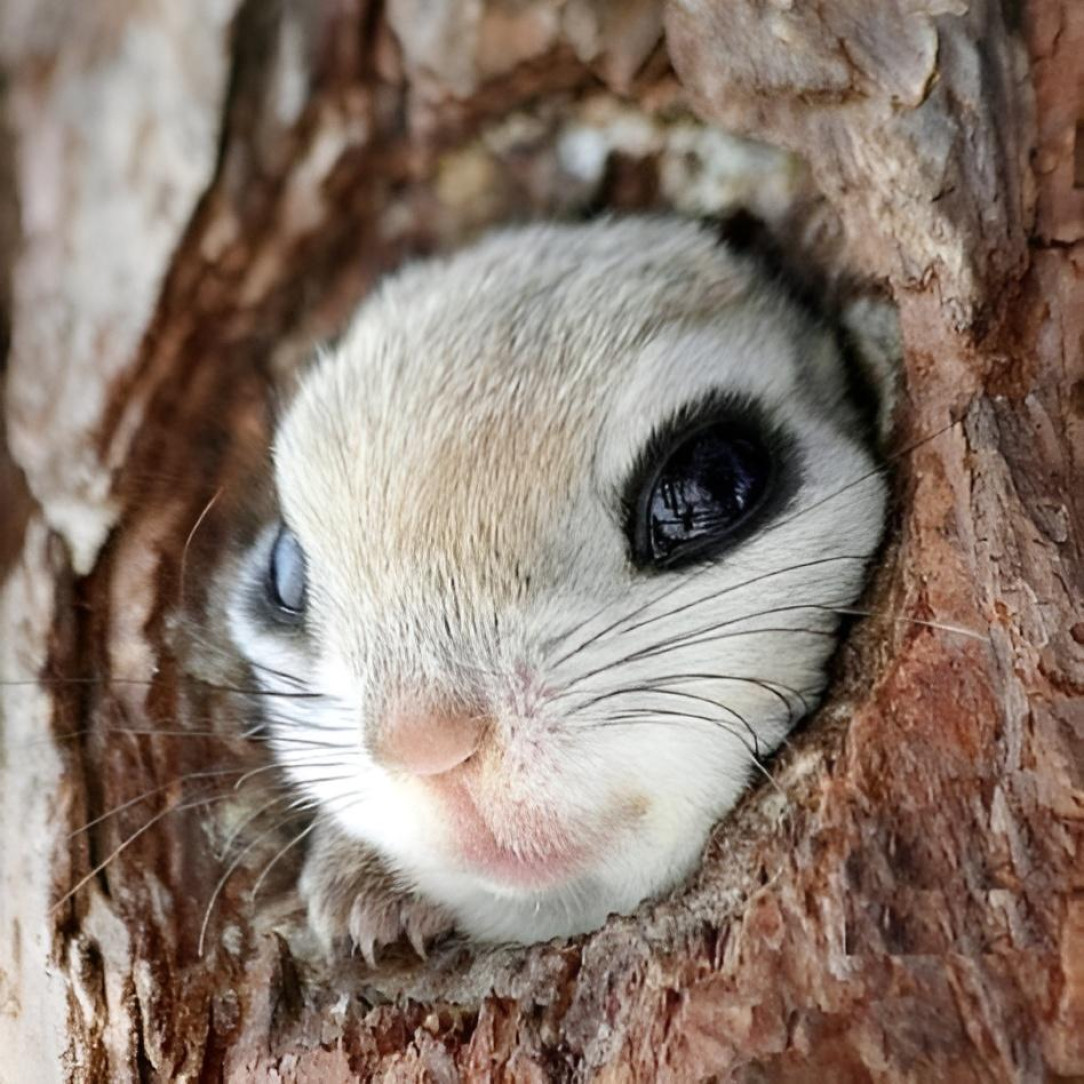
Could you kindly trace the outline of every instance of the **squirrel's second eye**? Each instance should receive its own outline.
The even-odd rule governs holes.
[[[742,431],[722,422],[698,428],[672,445],[647,479],[639,496],[633,540],[634,559],[638,565],[668,568],[712,556],[712,551],[731,536],[761,504],[773,475],[771,454],[751,430]]]
[[[271,602],[287,618],[296,619],[303,615],[306,603],[307,579],[304,553],[294,533],[284,525],[280,528],[270,552],[267,580],[267,590]]]

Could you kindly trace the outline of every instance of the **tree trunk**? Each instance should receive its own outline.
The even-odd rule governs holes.
[[[0,9],[0,356],[6,356],[0,535],[0,767],[0,1078],[9,1081],[457,1079],[1042,1080],[1084,1075],[1084,875],[1081,862],[1084,641],[1080,436],[1084,407],[1084,6],[1074,0],[826,0],[813,6],[780,0],[494,0],[490,3],[338,0],[8,0]],[[255,890],[270,856],[243,853],[212,905],[230,800],[207,802],[192,773],[249,766],[261,754],[230,736],[231,700],[179,677],[176,615],[225,536],[223,508],[268,439],[267,387],[338,326],[384,269],[515,217],[668,206],[694,212],[743,202],[847,275],[886,290],[900,310],[907,369],[898,412],[896,537],[842,658],[834,697],[773,766],[779,788],[760,787],[714,835],[701,870],[681,893],[586,937],[525,950],[448,948],[423,965],[402,957],[371,975],[359,959],[325,963],[310,945],[290,892],[291,855]],[[705,197],[725,157],[746,154],[755,183]],[[807,165],[715,137],[714,124],[798,155]]]

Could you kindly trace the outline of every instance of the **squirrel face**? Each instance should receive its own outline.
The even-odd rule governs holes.
[[[264,691],[268,739],[287,776],[331,824],[375,852],[404,888],[444,907],[466,933],[482,938],[531,941],[583,931],[673,885],[693,868],[712,826],[746,788],[758,764],[822,695],[841,611],[854,603],[882,534],[887,490],[850,402],[836,338],[759,271],[696,224],[634,217],[579,226],[534,226],[495,234],[456,256],[407,267],[364,303],[344,337],[307,372],[275,438],[273,469],[281,514],[249,552],[229,606],[231,634]]]

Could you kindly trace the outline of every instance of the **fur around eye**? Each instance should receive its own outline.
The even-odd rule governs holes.
[[[269,600],[285,618],[296,621],[304,614],[307,592],[307,579],[304,553],[294,533],[282,524],[271,548],[266,581]]]

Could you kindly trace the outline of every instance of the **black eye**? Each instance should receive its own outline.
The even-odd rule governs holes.
[[[706,557],[722,542],[732,538],[760,506],[769,490],[773,472],[772,456],[766,445],[753,430],[722,420],[699,427],[668,445],[662,455],[655,458],[654,468],[643,473],[632,524],[633,558],[638,565],[667,568]]]
[[[297,618],[304,612],[306,601],[306,570],[304,553],[294,533],[284,525],[280,528],[271,550],[268,569],[267,588],[271,602],[286,615]]]

